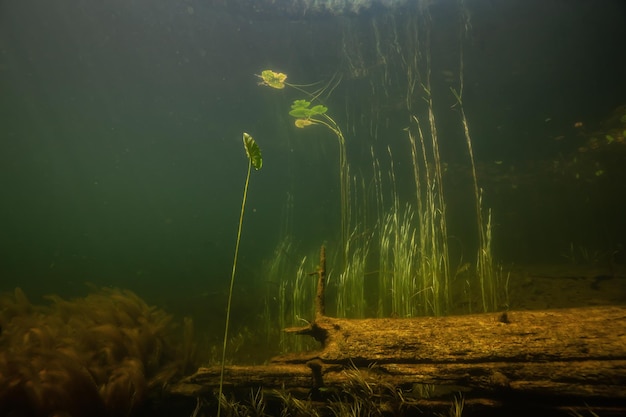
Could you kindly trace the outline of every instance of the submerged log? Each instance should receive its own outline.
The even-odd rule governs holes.
[[[321,338],[323,348],[318,352],[284,355],[273,358],[267,366],[227,366],[226,382],[241,387],[261,384],[267,387],[313,387],[313,367],[319,366],[324,385],[345,382],[343,370],[355,367],[397,384],[413,383],[462,386],[485,389],[505,389],[527,391],[542,390],[547,393],[590,396],[626,397],[626,307],[615,306],[543,311],[527,311],[447,317],[425,317],[405,319],[339,319],[321,316],[310,326],[292,331]],[[202,368],[183,384],[198,384],[206,388],[217,386],[217,368]]]
[[[426,317],[403,319],[338,319],[320,316],[312,325],[305,328],[288,330],[303,334],[310,334],[322,339],[323,349],[317,356],[327,362],[340,362],[349,359],[355,363],[426,363],[497,362],[535,362],[587,360],[591,358],[616,359],[626,359],[626,307],[617,306],[541,311],[528,311],[444,317]]]
[[[626,307],[595,307],[546,311],[532,311],[447,317],[429,317],[405,319],[371,319],[355,320],[320,317],[310,326],[296,331],[303,334],[313,334],[322,341],[322,349],[317,352],[283,355],[262,366],[230,366],[226,368],[225,386],[244,392],[259,387],[270,390],[285,390],[303,395],[314,393],[323,388],[339,391],[357,377],[371,385],[395,386],[406,392],[413,391],[417,385],[430,385],[434,393],[460,391],[467,395],[466,408],[475,402],[481,407],[498,407],[504,404],[526,404],[530,401],[540,408],[574,407],[589,404],[612,405],[615,412],[604,410],[604,415],[619,415],[626,410]],[[170,389],[172,393],[195,397],[212,392],[219,385],[219,367],[203,368]],[[421,399],[419,409],[429,409],[429,401]],[[430,404],[439,411],[442,405],[435,401]]]
[[[230,366],[226,368],[225,387],[250,392],[250,388],[262,387],[267,390],[285,390],[313,397],[322,390],[339,392],[356,379],[372,386],[398,387],[406,400],[420,386],[430,386],[434,392],[463,392],[467,399],[466,406],[474,402],[482,407],[517,406],[532,403],[550,410],[594,404],[613,407],[604,411],[603,415],[626,415],[626,306],[580,308],[543,311],[514,311],[505,313],[467,315],[463,316],[374,319],[337,319],[323,315],[323,306],[318,299],[318,313],[312,325],[285,331],[315,337],[321,344],[320,351],[277,356],[264,366]],[[219,367],[203,368],[171,388],[169,392],[195,397],[206,395],[219,386]],[[428,400],[415,397],[421,409],[429,409]],[[322,267],[317,273],[323,285],[324,272]]]

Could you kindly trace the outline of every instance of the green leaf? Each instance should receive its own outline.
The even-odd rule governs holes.
[[[264,81],[260,84],[274,88],[279,89],[283,89],[285,86],[285,81],[288,75],[281,73],[275,72],[271,70],[263,70],[260,78]]]
[[[321,105],[316,105],[309,109],[311,102],[304,100],[295,100],[291,106],[291,110],[288,115],[298,118],[305,118],[307,119],[313,116],[324,114],[329,109],[325,106]]]
[[[290,111],[289,114],[290,115],[297,118],[309,118],[312,114],[310,109],[302,108],[295,108]]]
[[[317,115],[327,113],[325,112],[329,109],[325,106],[321,105],[316,105],[310,109],[312,113],[312,115]]]
[[[292,109],[307,109],[310,105],[311,104],[309,101],[303,100],[295,100],[291,106]]]
[[[260,149],[256,143],[252,136],[245,132],[243,134],[243,140],[244,146],[247,156],[250,161],[251,165],[257,170],[261,169],[263,163]]]

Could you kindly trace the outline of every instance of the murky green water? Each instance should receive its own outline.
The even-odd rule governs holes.
[[[85,283],[129,289],[178,317],[192,316],[208,341],[220,341],[247,164],[241,133],[251,133],[263,151],[264,169],[252,173],[243,226],[232,313],[234,334],[258,340],[269,335],[268,349],[254,358],[294,347],[299,342],[279,340],[279,328],[311,320],[313,277],[320,245],[325,244],[329,255],[328,313],[352,317],[464,313],[517,307],[538,308],[560,306],[555,288],[542,289],[542,303],[531,303],[539,286],[528,271],[541,265],[591,268],[576,304],[624,302],[626,159],[626,80],[621,42],[625,37],[624,5],[620,2],[465,1],[404,2],[400,5],[342,14],[286,7],[276,10],[260,2],[261,12],[198,1],[159,1],[55,2],[26,0],[0,3],[0,179],[3,199],[0,205],[0,291],[21,287],[34,303],[49,292],[72,298],[90,292]],[[300,129],[289,112],[296,99],[327,107]],[[263,69],[287,74],[285,89],[260,84]],[[611,297],[592,286],[597,276],[605,276]],[[339,131],[344,140],[346,165],[342,169]]]

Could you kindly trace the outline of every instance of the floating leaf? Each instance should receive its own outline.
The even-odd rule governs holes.
[[[275,72],[271,70],[265,70],[261,72],[261,77],[263,81],[261,84],[274,88],[279,89],[283,89],[285,86],[285,82],[287,78],[287,74]]]
[[[291,109],[308,109],[311,103],[309,101],[300,99],[302,100],[295,100],[291,106]]]
[[[297,118],[308,118],[312,115],[310,109],[302,108],[298,108],[290,111],[289,114],[290,115]]]
[[[244,132],[243,135],[243,141],[245,150],[248,157],[252,166],[257,170],[261,169],[263,161],[262,162],[262,157],[260,149],[256,143],[252,136]]]
[[[311,110],[309,107],[311,103],[305,100],[295,100],[291,106],[291,110],[288,115],[298,118],[309,118],[311,115]]]
[[[291,111],[288,113],[292,116],[298,118],[309,118],[318,115],[324,114],[328,109],[326,106],[320,105],[316,105],[309,109],[311,102],[304,100],[295,100],[291,106]]]
[[[329,109],[325,106],[321,105],[316,105],[310,109],[313,115],[317,115],[327,113],[325,112]]]

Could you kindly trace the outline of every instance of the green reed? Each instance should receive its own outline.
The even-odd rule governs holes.
[[[364,316],[366,307],[365,286],[365,279],[367,259],[369,254],[370,237],[365,234],[359,237],[355,229],[348,239],[345,251],[349,256],[342,271],[338,275],[336,286],[336,317],[360,318]]]
[[[296,255],[297,250],[290,235],[286,235],[279,241],[270,260],[265,263],[263,278],[267,288],[265,294],[263,312],[261,316],[261,325],[264,330],[267,346],[271,348],[275,348],[282,352],[296,351],[308,348],[312,344],[305,338],[287,334],[283,330],[288,327],[301,326],[314,317],[314,301],[316,280],[308,274],[315,269],[304,255],[298,262]]]
[[[470,27],[469,14],[465,5],[461,0],[460,7],[463,23],[460,27],[459,38],[459,71],[458,90],[451,87],[449,88],[456,100],[455,106],[459,113],[470,161],[475,204],[476,222],[478,233],[478,246],[476,262],[476,273],[479,279],[482,305],[484,312],[493,311],[498,308],[497,281],[497,273],[491,251],[492,247],[491,232],[492,223],[491,218],[491,209],[487,213],[487,220],[484,219],[483,196],[483,189],[479,187],[473,148],[468,121],[465,112],[463,103],[464,81],[464,40]]]
[[[283,322],[280,330],[290,327],[304,326],[312,320],[314,316],[315,279],[307,274],[307,270],[311,268],[307,262],[307,258],[305,255],[301,260],[295,272],[283,278],[284,280],[281,284],[283,289],[279,297],[280,313],[279,322]],[[299,351],[304,350],[313,343],[306,338],[303,338],[280,331],[280,348],[282,352]]]
[[[373,17],[372,24],[375,51],[360,50],[357,40],[366,26],[348,25],[343,40],[345,66],[355,79],[365,75],[369,79],[372,98],[389,99],[395,94],[403,95],[409,117],[407,131],[412,176],[410,196],[406,196],[406,178],[396,178],[396,163],[401,173],[403,168],[387,146],[387,155],[378,155],[373,144],[367,144],[373,166],[350,170],[346,150],[346,140],[338,124],[327,115],[327,109],[318,98],[322,91],[333,91],[340,78],[333,78],[332,87],[309,93],[306,88],[295,86],[310,101],[296,100],[290,112],[299,128],[317,124],[328,128],[338,139],[341,222],[340,241],[337,246],[328,245],[329,254],[329,287],[338,317],[363,317],[369,310],[380,317],[387,316],[443,315],[451,312],[454,302],[452,287],[453,281],[467,288],[465,301],[471,301],[473,279],[467,275],[459,279],[459,271],[468,269],[462,259],[450,260],[447,196],[444,189],[444,164],[440,153],[439,120],[435,110],[435,98],[449,99],[448,90],[438,96],[432,92],[430,37],[432,19],[427,5],[410,11],[414,15],[402,26],[396,26],[395,19]],[[483,207],[483,192],[478,183],[475,160],[467,117],[463,109],[463,57],[461,48],[459,90],[451,90],[456,100],[455,109],[459,111],[470,163],[474,196],[462,211],[476,211],[477,243],[475,270],[483,312],[497,308],[499,289],[503,282],[502,271],[496,270],[492,252],[492,213]],[[295,303],[308,299],[293,292],[299,284],[285,283],[282,289],[285,306],[281,312],[283,327],[294,324]],[[373,142],[385,145],[393,142],[392,138],[378,138],[384,123],[389,124],[389,116],[372,104],[368,131]],[[285,82],[286,75],[264,70],[263,83],[274,88],[293,87]],[[364,114],[351,115],[347,105],[346,118],[353,124],[343,129],[356,135]],[[469,27],[468,22],[462,21],[463,32]],[[398,86],[406,86],[406,92],[398,92]],[[369,309],[368,300],[376,303]],[[457,268],[450,266],[457,261]]]
[[[409,129],[408,136],[411,147],[411,153],[415,188],[416,204],[418,215],[419,232],[418,243],[420,253],[417,268],[421,280],[420,291],[420,297],[422,301],[422,314],[428,314],[441,315],[446,313],[450,304],[450,273],[446,211],[443,189],[442,170],[437,137],[434,128],[434,114],[432,110],[432,101],[429,101],[430,142],[427,147],[426,138],[418,118],[413,115],[414,129],[417,135]]]

